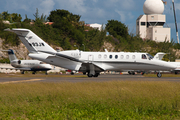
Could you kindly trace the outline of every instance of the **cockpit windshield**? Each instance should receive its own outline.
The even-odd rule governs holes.
[[[148,54],[146,54],[148,59],[150,60],[154,58],[152,55]]]

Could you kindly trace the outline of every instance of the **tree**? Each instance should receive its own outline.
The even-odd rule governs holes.
[[[108,20],[108,23],[106,24],[106,28],[110,35],[111,35],[117,38],[119,36],[124,37],[122,38],[127,38],[128,34],[128,27],[126,27],[126,25],[116,20]]]
[[[11,19],[11,17],[9,13],[7,12],[9,11],[6,11],[1,13],[2,20],[6,20],[10,21]]]
[[[32,20],[28,18],[27,15],[26,13],[24,21],[22,22],[26,23],[30,23],[31,21]]]
[[[22,17],[21,16],[21,15],[16,13],[12,13],[11,16],[12,23],[13,22],[21,22]]]
[[[79,22],[81,16],[79,15],[73,14],[66,10],[62,10],[59,9],[52,11],[51,12],[48,18],[47,19],[51,22],[58,22],[62,20],[64,20],[68,21],[72,23],[73,22]]]

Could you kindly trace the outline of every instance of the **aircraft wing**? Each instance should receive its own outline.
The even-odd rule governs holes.
[[[37,51],[40,52],[47,53],[52,55],[56,55],[55,56],[64,58],[77,62],[85,63],[85,62],[73,57],[70,57],[70,56],[59,53],[50,52],[44,51]]]
[[[60,57],[73,61],[81,63],[86,66],[86,67],[90,69],[89,66],[91,64],[93,65],[96,70],[100,71],[104,71],[104,67],[103,69],[99,64],[94,63],[88,63],[87,61],[83,61],[73,57],[59,53],[50,52],[44,51],[37,51],[40,52],[47,53],[53,55],[55,57]]]
[[[30,71],[32,69],[28,68],[10,68],[0,67],[0,69],[4,69],[15,70],[19,70]]]

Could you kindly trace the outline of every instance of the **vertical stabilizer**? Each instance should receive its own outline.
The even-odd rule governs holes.
[[[20,39],[26,47],[30,53],[33,53],[41,51],[48,52],[57,52],[54,49],[45,42],[39,37],[30,30],[28,29],[5,29],[5,31],[10,31],[16,33]]]
[[[18,60],[15,54],[14,55],[14,51],[11,49],[9,49],[8,52],[10,62],[12,62],[14,60]]]

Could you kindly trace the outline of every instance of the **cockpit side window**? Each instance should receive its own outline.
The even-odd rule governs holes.
[[[142,54],[142,59],[147,59],[146,55],[144,54]]]
[[[152,55],[148,54],[146,54],[149,60],[153,59],[154,57]]]

